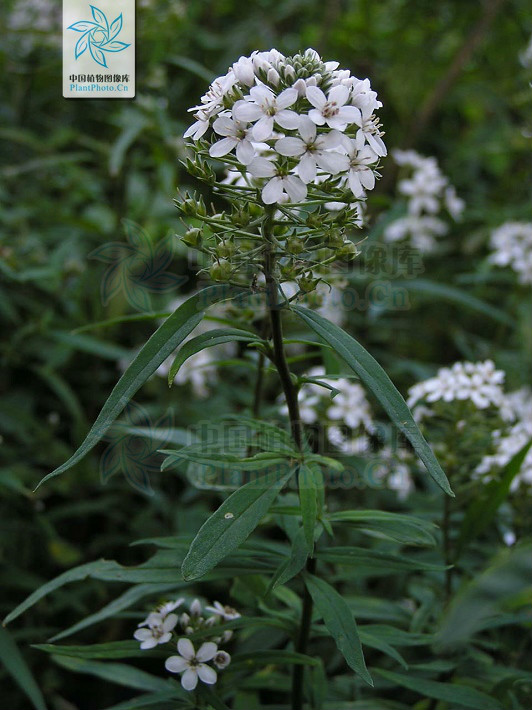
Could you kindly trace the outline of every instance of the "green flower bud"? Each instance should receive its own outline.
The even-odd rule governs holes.
[[[234,242],[228,241],[230,242],[223,242],[217,245],[215,249],[216,255],[222,259],[229,258],[235,253],[236,248]]]
[[[300,238],[294,237],[287,239],[286,246],[288,253],[296,255],[301,253],[304,249],[304,246]]]
[[[360,253],[356,245],[352,242],[346,241],[343,245],[338,251],[338,257],[347,260],[351,260],[357,257]]]
[[[344,239],[342,234],[339,231],[333,230],[328,233],[327,238],[327,242],[330,247],[334,249],[340,248],[345,244]]]
[[[209,271],[210,276],[213,281],[227,281],[231,277],[232,273],[232,266],[227,260],[221,259],[220,261],[212,265]]]
[[[326,261],[331,258],[335,256],[335,251],[331,249],[327,248],[322,248],[318,250],[317,249],[316,255],[317,259],[321,262]]]
[[[299,287],[304,293],[308,293],[314,290],[319,282],[320,278],[313,278],[311,274],[300,277],[297,282]]]
[[[201,245],[202,241],[202,230],[198,228],[190,228],[185,234],[182,238],[183,243],[190,247],[197,247]]]

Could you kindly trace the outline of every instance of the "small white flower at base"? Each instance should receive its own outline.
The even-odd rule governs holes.
[[[197,686],[199,680],[208,685],[212,685],[216,683],[217,679],[217,673],[212,667],[207,665],[207,662],[212,660],[218,655],[218,648],[216,644],[211,642],[203,643],[196,653],[193,643],[188,639],[183,638],[178,640],[177,648],[179,655],[170,657],[166,660],[165,665],[166,669],[172,673],[181,673],[181,684],[184,689],[188,691],[193,691]]]
[[[221,670],[225,669],[230,664],[231,660],[231,656],[227,652],[223,651],[219,651],[214,658],[213,661],[216,667]]]
[[[226,621],[230,621],[235,619],[240,618],[241,614],[231,607],[222,605],[219,601],[215,601],[212,606],[207,606],[206,610],[215,616],[219,616],[222,620]]]
[[[141,642],[140,647],[144,651],[155,647],[159,644],[170,642],[172,635],[172,631],[175,627],[178,621],[177,615],[171,613],[164,616],[156,612],[152,612],[145,621],[140,624],[138,629],[134,632],[134,638]]]

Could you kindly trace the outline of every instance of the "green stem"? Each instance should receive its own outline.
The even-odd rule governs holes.
[[[279,284],[275,274],[275,256],[273,252],[273,242],[272,227],[273,211],[268,211],[263,226],[263,234],[267,247],[265,251],[264,268],[266,283],[266,297],[271,327],[271,333],[273,344],[273,359],[280,378],[287,405],[292,435],[299,450],[303,449],[303,431],[298,402],[298,391],[292,379],[286,357],[283,339],[281,311],[283,306],[279,302]],[[305,586],[303,595],[301,623],[296,644],[296,651],[305,655],[310,635],[313,604],[311,596]],[[303,691],[304,669],[303,665],[294,665],[292,679],[292,710],[303,710]],[[316,567],[316,558],[308,558],[306,567],[307,573],[314,574]]]

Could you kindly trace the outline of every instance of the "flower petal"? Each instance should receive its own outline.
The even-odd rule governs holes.
[[[148,639],[152,637],[152,633],[150,629],[144,628],[140,628],[142,629],[137,629],[134,634],[134,638],[139,641],[143,641]]]
[[[226,116],[220,116],[213,122],[213,130],[218,134],[224,136],[234,136],[236,132],[236,126],[234,121],[230,117]]]
[[[172,631],[175,627],[178,621],[177,615],[171,612],[164,620],[162,624],[163,631],[166,632]]]
[[[252,144],[249,140],[245,139],[238,142],[236,149],[236,157],[242,164],[247,165],[252,161],[255,156],[255,151]]]
[[[360,181],[363,187],[367,189],[372,190],[375,186],[375,175],[371,169],[367,168],[367,169],[360,171],[359,174]]]
[[[299,132],[305,143],[309,143],[313,142],[316,138],[316,124],[307,116],[301,116],[299,124]]]
[[[212,659],[216,654],[218,650],[217,644],[210,642],[206,642],[201,645],[196,655],[197,660],[203,663]]]
[[[310,183],[314,181],[316,176],[316,162],[313,156],[307,153],[301,159],[297,167],[297,171],[299,176],[304,183]]]
[[[276,100],[277,109],[281,110],[286,108],[291,105],[296,101],[298,97],[298,93],[296,89],[291,88],[287,88],[279,94]]]
[[[328,101],[336,103],[339,106],[343,106],[346,102],[349,96],[349,88],[344,85],[337,85],[330,90],[328,98]]]
[[[238,142],[237,138],[230,137],[226,137],[221,140],[217,142],[210,146],[209,151],[209,155],[214,158],[223,156],[230,152],[235,146]]]
[[[189,666],[187,660],[180,656],[172,656],[167,658],[165,662],[165,667],[169,672],[176,673],[181,673],[185,671]]]
[[[321,125],[325,124],[325,119],[322,114],[318,109],[311,109],[308,113],[308,117],[317,125]]]
[[[197,686],[198,682],[198,674],[196,670],[188,668],[183,674],[181,678],[181,682],[182,686],[185,690],[190,691],[194,690]]]
[[[272,204],[280,201],[282,197],[283,193],[283,180],[279,177],[273,177],[264,187],[262,191],[262,199],[265,204]]]
[[[179,654],[184,658],[188,660],[192,660],[195,656],[195,651],[194,647],[192,643],[189,639],[184,638],[180,638],[178,641],[177,646]]]
[[[145,640],[140,644],[140,648],[143,650],[147,650],[156,647],[156,646],[158,642],[156,638],[152,637],[150,638]]]
[[[307,194],[307,188],[300,178],[295,176],[287,176],[283,181],[284,188],[288,194],[292,202],[300,202],[304,200]]]
[[[347,123],[355,123],[358,125],[360,125],[362,121],[361,112],[357,107],[353,106],[343,106],[339,109],[338,118]]]
[[[215,670],[209,666],[204,664],[200,664],[197,668],[197,673],[201,681],[207,684],[212,685],[216,683],[217,679],[217,674]]]
[[[328,100],[322,90],[315,86],[307,86],[306,92],[306,96],[309,102],[317,109],[322,110]]]
[[[349,166],[349,158],[344,154],[332,152],[328,153],[321,152],[316,154],[316,161],[321,169],[333,175],[347,170]]]
[[[275,150],[280,154],[284,156],[299,156],[306,152],[306,144],[301,139],[294,137],[286,137],[277,141],[275,145]]]
[[[253,137],[256,141],[264,141],[270,138],[273,131],[274,120],[272,116],[267,116],[263,115],[260,119],[255,125],[252,131]]]
[[[273,162],[262,157],[256,157],[248,166],[248,170],[250,174],[254,177],[258,178],[269,177],[273,177],[276,171]]]
[[[257,121],[263,114],[261,108],[257,104],[241,100],[236,102],[233,108],[233,114],[237,120],[244,121]]]
[[[284,128],[288,130],[294,130],[298,128],[301,119],[300,115],[293,111],[289,110],[282,110],[275,114],[275,120],[277,124]]]
[[[358,171],[354,170],[350,170],[348,179],[350,188],[352,192],[355,197],[360,197],[363,193],[363,191]],[[327,413],[331,416],[330,412]]]

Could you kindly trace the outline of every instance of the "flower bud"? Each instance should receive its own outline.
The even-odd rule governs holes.
[[[227,281],[231,276],[232,272],[232,268],[230,263],[226,259],[221,259],[220,261],[212,265],[209,271],[210,276],[213,281]]]
[[[300,238],[290,238],[286,240],[286,245],[287,251],[291,254],[295,255],[299,254],[304,250],[304,246]]]
[[[229,258],[234,254],[236,248],[234,242],[228,241],[230,242],[223,242],[217,245],[215,249],[216,255],[222,259]]]
[[[346,241],[340,249],[339,248],[338,254],[339,258],[347,260],[351,260],[357,257],[360,253],[356,245],[352,242]]]
[[[190,228],[185,234],[182,238],[183,243],[190,247],[197,247],[201,245],[202,241],[202,230],[198,228]]]
[[[302,292],[308,293],[314,290],[319,282],[320,278],[313,278],[310,272],[309,274],[301,277],[297,280],[298,285]]]

